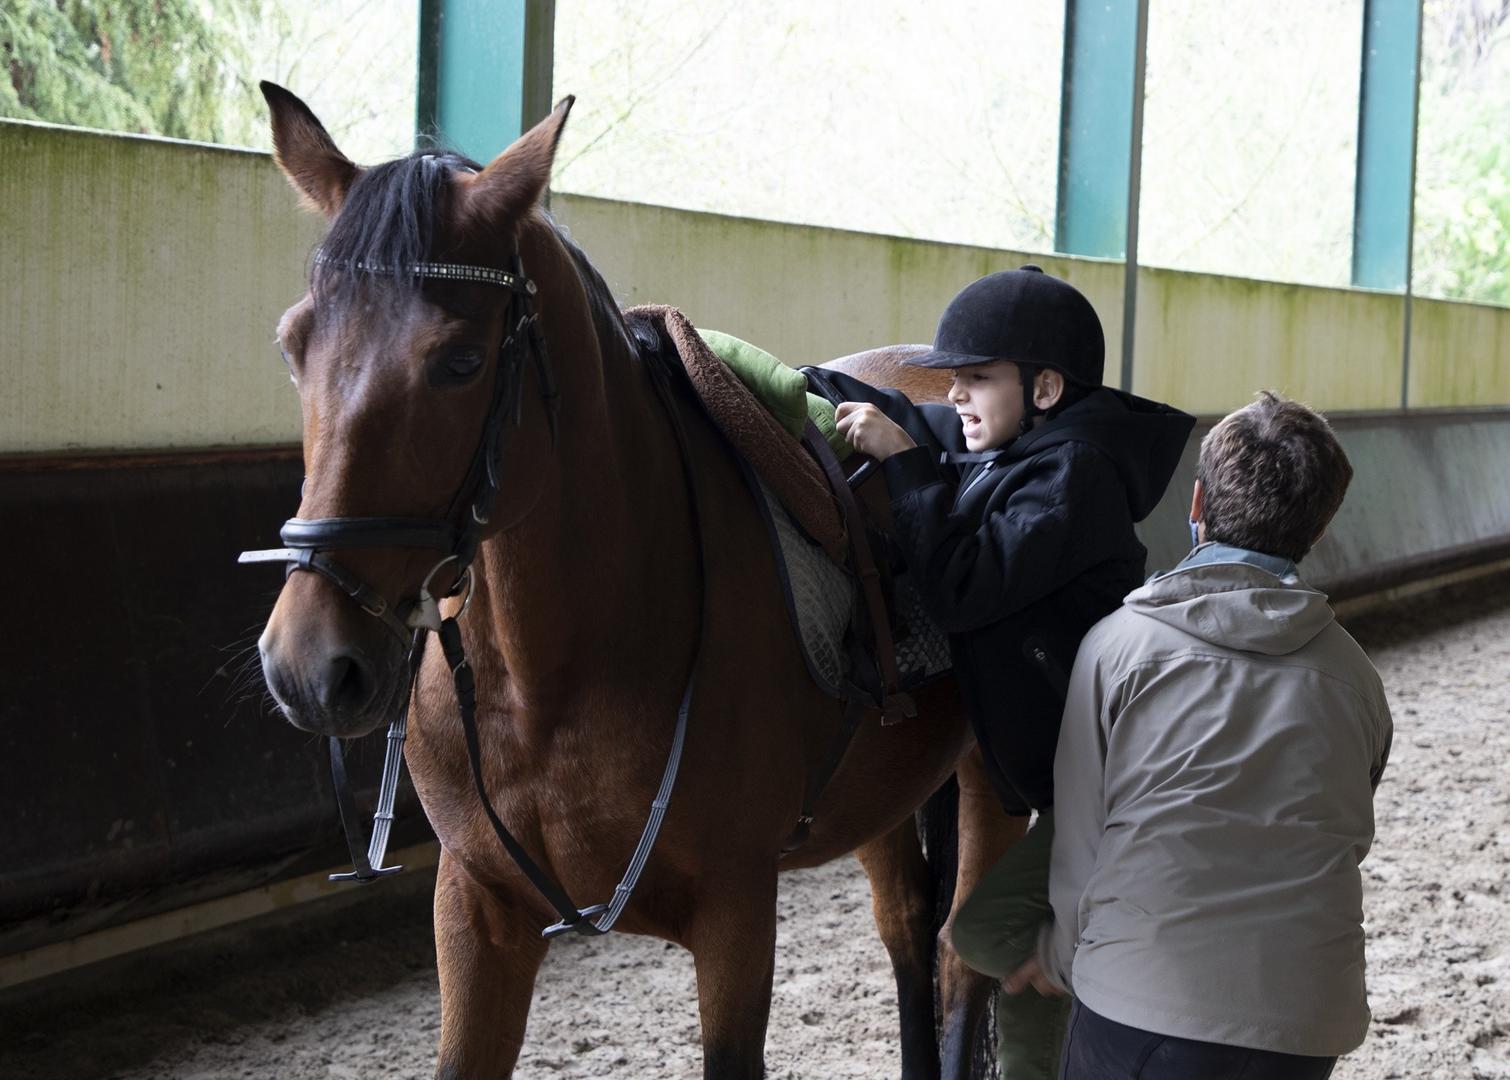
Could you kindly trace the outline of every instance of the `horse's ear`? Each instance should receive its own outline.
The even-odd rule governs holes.
[[[302,100],[284,88],[268,81],[262,81],[259,86],[270,108],[275,160],[309,207],[332,217],[338,212],[359,170],[337,147],[323,126]]]
[[[547,187],[559,138],[574,101],[574,96],[567,96],[558,103],[550,115],[521,136],[467,183],[466,214],[472,219],[496,226],[519,219],[537,203]]]

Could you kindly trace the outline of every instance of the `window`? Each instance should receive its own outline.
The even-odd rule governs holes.
[[[1510,7],[1473,0],[1426,0],[1423,16],[1412,289],[1420,295],[1510,305],[1510,144],[1504,136],[1510,125]]]
[[[1149,15],[1141,185],[1139,262],[1155,266],[1311,284],[1343,286],[1349,284],[1364,0],[1245,0],[1217,4],[1202,0],[1154,0]]]
[[[1005,5],[995,0],[963,0],[923,6],[902,0],[860,5],[781,0],[765,4],[676,0],[557,0],[554,92],[579,98],[559,152],[555,188],[568,192],[722,213],[996,247],[1052,250],[1064,6],[1062,0],[1033,0]]]
[[[298,0],[134,0],[112,4],[59,3],[55,0],[17,0],[0,8],[0,53],[10,77],[0,79],[0,116],[270,149],[265,110],[256,82],[264,78],[279,82],[304,98],[328,126],[342,149],[361,162],[408,152],[413,142],[418,0],[338,0],[314,5]]]

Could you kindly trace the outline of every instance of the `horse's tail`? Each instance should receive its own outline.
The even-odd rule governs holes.
[[[959,866],[959,818],[960,794],[957,779],[952,775],[924,804],[916,813],[916,821],[927,864],[933,900],[932,934],[935,940],[946,922],[953,905]],[[973,1047],[971,1077],[975,1080],[995,1080],[999,1076],[996,1058],[995,990],[993,992]],[[937,965],[935,961],[935,1028],[942,1031],[942,998],[938,991]]]
[[[933,901],[933,932],[939,932],[947,919],[953,903],[959,863],[959,789],[956,777],[952,776],[927,800],[917,813],[917,824],[928,867]]]

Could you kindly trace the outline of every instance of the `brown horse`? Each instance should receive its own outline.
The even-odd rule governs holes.
[[[809,841],[784,858],[812,761],[832,743],[842,710],[807,678],[757,511],[722,438],[690,403],[676,404],[686,457],[605,283],[539,207],[570,99],[485,168],[450,155],[418,155],[365,170],[346,159],[304,103],[266,83],[278,163],[305,199],[333,221],[310,293],[283,316],[278,335],[302,402],[306,475],[300,519],[434,519],[452,505],[489,414],[509,304],[495,283],[361,272],[365,268],[441,263],[508,270],[517,251],[556,371],[560,436],[546,407],[555,396],[537,368],[526,366],[517,419],[496,470],[497,501],[483,527],[462,634],[475,677],[482,769],[496,812],[531,856],[577,900],[607,900],[635,845],[672,739],[680,697],[693,662],[698,669],[681,771],[659,841],[618,928],[679,943],[694,954],[707,1078],[760,1077],[772,986],[777,873],[857,851],[872,883],[876,919],[898,977],[904,1076],[941,1074],[933,1011],[931,900],[912,814],[966,758],[959,896],[1019,828],[983,825],[994,803],[967,758],[972,744],[951,679],[917,694],[918,718],[884,728],[868,717],[818,805]],[[478,1078],[512,1074],[553,912],[500,846],[474,791],[446,662],[429,649],[414,688],[406,763],[442,847],[434,907],[442,1006],[438,1076]],[[260,640],[266,680],[292,724],[322,735],[359,736],[387,722],[409,689],[403,641],[320,573],[291,573]],[[369,585],[373,612],[414,593],[436,554],[410,547],[369,545],[340,551],[340,565]],[[968,1075],[968,1044],[988,988],[945,949],[940,952],[947,1076]],[[683,480],[685,459],[701,503],[695,509]],[[884,356],[846,360],[891,372]]]

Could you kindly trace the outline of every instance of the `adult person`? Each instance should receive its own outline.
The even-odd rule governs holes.
[[[1190,515],[1197,545],[1174,570],[1153,578],[1086,636],[1075,663],[1055,760],[1056,819],[1050,881],[1054,921],[1041,934],[1037,955],[1009,978],[1008,990],[1073,991],[1074,1005],[1063,1053],[1063,1080],[1321,1080],[1368,1032],[1360,865],[1374,838],[1373,797],[1388,755],[1393,727],[1376,668],[1336,620],[1325,596],[1302,581],[1296,568],[1338,512],[1353,470],[1325,419],[1303,405],[1268,392],[1218,423],[1202,443]]]

